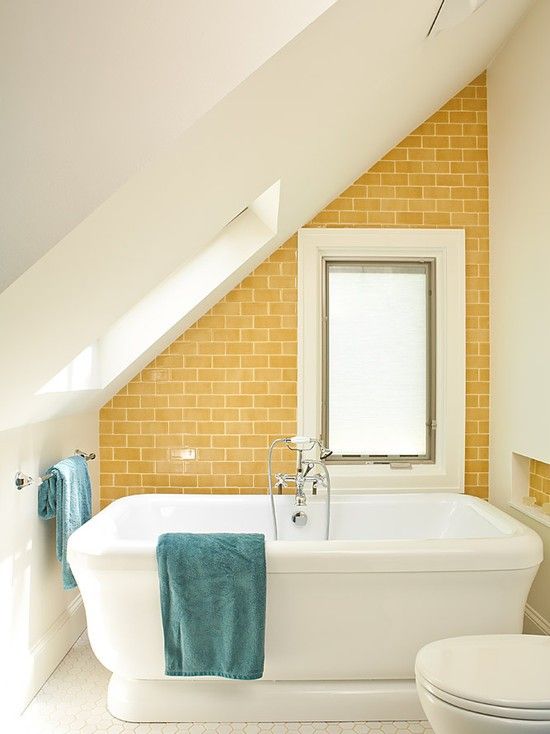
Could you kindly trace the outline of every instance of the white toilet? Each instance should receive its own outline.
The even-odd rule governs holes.
[[[421,704],[435,734],[550,734],[550,636],[517,635],[472,636],[446,639],[429,644],[420,650],[416,659],[416,682]]]

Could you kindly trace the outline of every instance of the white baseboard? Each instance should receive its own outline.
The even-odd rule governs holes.
[[[39,640],[33,645],[28,654],[29,658],[28,674],[23,684],[22,696],[18,706],[21,713],[40,689],[86,628],[86,619],[82,598],[79,593]]]
[[[535,610],[527,603],[525,610],[525,632],[529,634],[550,635],[550,622]]]

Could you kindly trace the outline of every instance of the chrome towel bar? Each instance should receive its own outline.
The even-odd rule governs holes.
[[[18,490],[20,490],[34,483],[40,484],[52,477],[52,474],[47,474],[41,477],[34,478],[22,472],[17,472],[15,476],[15,485]],[[97,454],[93,453],[86,453],[77,448],[74,453],[77,455],[81,456],[87,461],[95,459]]]

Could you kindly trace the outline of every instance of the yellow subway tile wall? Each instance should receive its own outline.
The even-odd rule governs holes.
[[[263,493],[266,489],[266,461],[268,445],[274,437],[296,433],[297,340],[296,321],[296,239],[295,235],[162,353],[100,410],[101,472],[101,506],[123,495],[146,492]],[[454,97],[325,208],[306,226],[317,227],[464,227],[466,234],[466,437],[465,488],[469,494],[488,497],[489,389],[489,264],[486,93],[486,79],[483,73]],[[289,470],[294,466],[286,448],[277,454],[277,470]],[[186,446],[197,450],[197,460],[182,460],[180,451]]]
[[[546,503],[550,503],[550,464],[532,459],[530,460],[529,481],[529,492],[530,496],[535,498],[537,505],[541,506]]]

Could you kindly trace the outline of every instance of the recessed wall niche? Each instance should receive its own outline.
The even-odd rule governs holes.
[[[550,527],[550,465],[539,460],[516,453],[512,453],[512,488],[510,504],[516,509]]]

